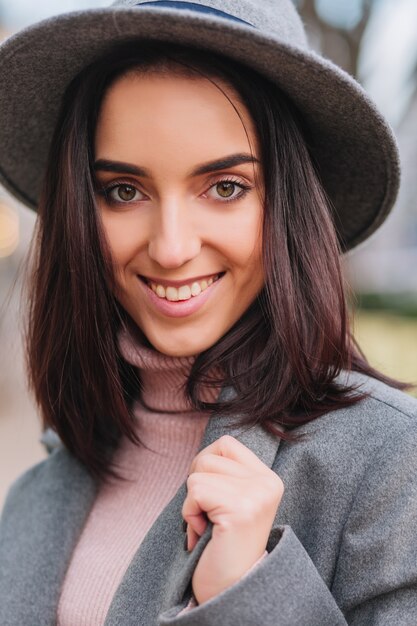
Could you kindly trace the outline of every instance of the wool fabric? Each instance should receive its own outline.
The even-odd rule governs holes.
[[[101,485],[74,552],[65,578],[58,607],[58,626],[103,626],[114,595],[133,557],[151,526],[185,480],[191,463],[199,448],[209,415],[209,412],[195,412],[187,399],[183,387],[195,357],[169,357],[142,345],[130,330],[124,330],[119,337],[119,344],[122,355],[128,362],[138,368],[141,382],[141,394],[134,407],[135,429],[143,445],[139,447],[126,438],[122,439],[114,458],[115,465],[125,481],[111,480]],[[214,402],[218,394],[218,389],[205,387],[199,393],[202,400]]]

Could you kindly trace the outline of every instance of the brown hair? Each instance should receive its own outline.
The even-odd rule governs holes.
[[[263,262],[266,279],[264,289],[238,322],[218,342],[196,358],[187,383],[187,392],[195,407],[239,416],[241,424],[259,423],[279,437],[290,437],[288,431],[327,412],[357,403],[363,397],[336,380],[342,370],[355,370],[386,380],[366,363],[351,338],[339,259],[340,251],[330,209],[309,151],[308,131],[293,104],[272,84],[253,71],[221,56],[162,43],[130,43],[116,48],[84,70],[68,87],[52,143],[39,212],[27,331],[28,376],[42,415],[44,426],[54,428],[66,447],[98,478],[115,473],[110,460],[121,434],[140,444],[133,428],[131,409],[133,397],[140,392],[140,375],[120,357],[116,335],[129,318],[114,297],[115,287],[111,259],[95,204],[93,139],[102,96],[117,77],[135,68],[155,68],[175,64],[185,73],[196,72],[212,79],[222,79],[238,93],[253,119],[260,143],[265,189]],[[234,387],[237,393],[234,399],[213,405],[198,400],[199,384],[217,384],[208,377],[212,366],[220,366],[225,375],[222,384]],[[286,425],[288,434],[283,434],[278,426]]]

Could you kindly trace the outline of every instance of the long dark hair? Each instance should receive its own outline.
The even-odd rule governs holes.
[[[133,399],[140,391],[140,378],[137,372],[121,358],[117,343],[118,331],[130,320],[113,295],[115,287],[111,258],[96,207],[93,168],[94,132],[103,95],[116,78],[131,70],[173,71],[225,81],[237,92],[254,120],[261,149],[265,192],[263,264],[266,278],[264,289],[237,323],[218,342],[196,358],[187,383],[188,396],[196,408],[238,415],[241,424],[259,423],[279,437],[290,437],[291,429],[333,410],[357,403],[363,396],[336,381],[342,370],[355,370],[384,379],[364,361],[350,334],[339,256],[340,252],[329,205],[310,154],[308,130],[293,104],[271,83],[246,67],[217,55],[166,44],[130,42],[116,48],[84,70],[67,89],[52,143],[39,211],[27,331],[28,376],[42,415],[44,426],[54,428],[66,447],[99,479],[115,473],[110,458],[122,434],[140,444],[133,427],[131,407]],[[214,365],[224,372],[222,383],[237,390],[235,399],[213,405],[199,400],[199,384],[217,384],[209,378]],[[279,426],[287,427],[284,435]]]

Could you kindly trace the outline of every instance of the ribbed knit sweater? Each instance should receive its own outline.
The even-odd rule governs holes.
[[[118,471],[129,480],[122,482],[112,481],[101,486],[72,557],[64,582],[58,607],[57,626],[102,626],[114,595],[133,557],[151,526],[185,480],[191,463],[199,448],[209,415],[192,409],[182,388],[195,357],[168,357],[141,344],[131,331],[125,329],[119,337],[120,351],[126,360],[139,369],[142,389],[134,408],[135,428],[143,445],[138,447],[126,438],[122,439],[114,458]],[[205,401],[215,401],[219,389],[203,388],[200,395]]]

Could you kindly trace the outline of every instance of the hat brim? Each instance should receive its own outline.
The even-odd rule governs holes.
[[[86,66],[116,43],[129,39],[152,39],[183,44],[221,53],[255,69],[275,83],[290,97],[302,114],[311,134],[311,149],[324,187],[331,202],[336,227],[343,250],[353,248],[372,234],[386,218],[395,200],[399,185],[399,158],[396,142],[391,130],[366,93],[355,80],[335,65],[312,52],[291,46],[275,37],[262,34],[254,28],[220,18],[196,14],[192,12],[163,9],[163,20],[159,9],[117,7],[64,14],[39,23],[6,40],[0,48],[0,181],[22,202],[36,210],[52,134],[63,94],[69,82]]]

